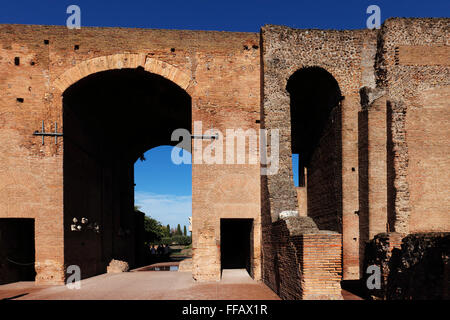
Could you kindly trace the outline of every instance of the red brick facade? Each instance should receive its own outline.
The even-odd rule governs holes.
[[[139,238],[137,226],[143,222],[127,214],[133,203],[131,151],[103,162],[87,154],[104,145],[83,129],[87,116],[79,123],[76,143],[88,150],[82,152],[63,138],[46,137],[44,142],[33,134],[45,121],[45,132],[70,130],[62,121],[77,118],[67,114],[63,101],[77,87],[100,75],[113,77],[123,71],[156,78],[156,82],[185,96],[190,112],[190,130],[196,121],[203,121],[203,132],[212,127],[225,133],[227,129],[279,129],[279,170],[273,175],[261,175],[261,163],[227,164],[212,163],[192,165],[192,189],[193,277],[199,281],[221,280],[220,218],[252,218],[250,273],[256,280],[262,280],[284,299],[340,299],[340,280],[362,279],[365,243],[382,232],[397,232],[401,238],[410,233],[450,231],[448,215],[449,122],[449,19],[388,19],[380,30],[300,30],[277,26],[264,26],[260,34],[254,33],[98,28],[72,30],[59,26],[0,25],[0,219],[34,218],[36,281],[40,283],[64,283],[67,264],[82,264],[87,276],[102,273],[111,259],[120,255],[133,266],[140,255],[130,249]],[[316,70],[335,82],[338,90],[329,90],[319,81],[311,99],[319,98],[329,109],[321,131],[315,133],[306,170],[306,187],[297,190],[292,180],[293,127],[291,94],[287,90],[288,81],[299,70]],[[76,236],[70,230],[73,216],[88,214],[95,220],[104,221],[102,236]],[[132,142],[136,135],[128,140],[135,153],[168,142],[167,136],[155,137],[138,146]],[[192,147],[193,154],[206,151],[207,142]],[[69,181],[79,193],[67,194]],[[128,230],[129,237],[123,237],[121,229]],[[170,118],[158,115],[156,122]],[[66,161],[70,155],[75,162]],[[131,120],[125,126],[133,127]]]

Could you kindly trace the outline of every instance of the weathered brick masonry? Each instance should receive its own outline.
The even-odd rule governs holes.
[[[387,19],[380,31],[358,30],[350,31],[300,30],[277,26],[266,26],[262,28],[263,84],[263,127],[268,128],[280,128],[280,169],[277,175],[262,178],[263,240],[263,273],[265,282],[276,291],[284,281],[281,275],[277,278],[273,276],[274,261],[279,265],[284,259],[277,243],[279,228],[272,225],[286,211],[299,210],[301,216],[305,210],[319,229],[328,229],[342,232],[342,256],[343,280],[363,278],[365,270],[364,259],[367,242],[379,233],[397,232],[399,241],[407,234],[413,232],[448,231],[450,219],[449,212],[448,164],[449,114],[449,19]],[[296,147],[294,128],[282,124],[295,122],[292,104],[298,99],[289,84],[300,70],[312,70],[314,67],[317,75],[325,70],[338,84],[342,97],[339,101],[334,100],[332,92],[311,73],[307,80],[295,89],[305,95],[316,89],[309,83],[314,83],[323,90],[315,96],[316,100],[325,99],[320,95],[328,95],[335,103],[320,136],[319,143],[313,146],[313,156],[307,167],[306,187],[295,188],[292,181],[292,164],[290,158]],[[295,230],[288,224],[282,238],[294,237]],[[308,104],[298,107],[311,108],[320,106],[313,100],[306,100]],[[310,121],[320,125],[311,113]],[[304,279],[301,270],[298,278]]]
[[[376,31],[364,30],[342,31],[326,30],[298,30],[276,26],[267,26],[262,29],[263,45],[264,85],[264,128],[280,128],[280,169],[277,175],[267,177],[268,193],[265,199],[268,203],[272,220],[276,220],[280,212],[287,210],[297,210],[296,195],[292,179],[291,148],[291,129],[283,124],[291,122],[289,109],[290,99],[286,88],[289,78],[298,70],[303,68],[318,67],[325,71],[337,84],[342,98],[333,107],[334,116],[328,117],[328,128],[334,128],[329,135],[321,133],[322,141],[314,151],[316,155],[308,168],[308,205],[322,202],[323,207],[330,208],[322,214],[311,215],[320,228],[329,228],[343,233],[343,276],[347,279],[358,279],[359,275],[358,162],[358,112],[361,108],[359,91],[362,86],[375,87],[375,72],[373,66],[376,49]],[[315,179],[314,173],[322,179],[316,180],[319,184],[311,188],[311,180]],[[320,155],[331,158],[331,161],[323,159],[321,167],[313,161],[320,162]],[[263,234],[270,233],[270,226]],[[331,220],[334,223],[323,223]]]
[[[311,221],[303,217],[293,217],[288,219],[281,219],[273,224],[269,242],[264,244],[269,248],[265,250],[274,250],[274,256],[270,260],[271,266],[264,269],[264,279],[271,285],[273,290],[283,299],[342,299],[340,283],[342,270],[341,260],[342,244],[341,234],[334,232],[319,231]],[[265,257],[267,264],[270,257]]]
[[[450,84],[449,19],[391,19],[385,22],[380,32],[376,65],[378,86],[385,89],[388,109],[388,189],[388,206],[389,210],[388,215],[392,218],[391,229],[404,234],[415,232],[440,231],[448,231],[450,226],[448,201],[449,197],[449,173],[447,169],[449,165],[449,146],[446,142],[450,139],[449,124],[449,96]]]
[[[9,25],[1,25],[0,30],[0,105],[1,109],[0,124],[0,213],[2,218],[34,218],[36,231],[36,282],[62,283],[68,262],[63,251],[77,254],[70,262],[83,264],[86,276],[106,271],[106,266],[114,256],[128,256],[133,267],[132,238],[125,240],[117,234],[132,227],[131,204],[129,200],[133,192],[127,179],[130,175],[127,165],[116,164],[116,169],[100,172],[94,162],[86,168],[87,160],[81,160],[92,182],[85,185],[93,190],[72,203],[93,199],[103,192],[105,196],[101,215],[89,216],[89,212],[76,212],[64,218],[63,181],[63,137],[56,145],[51,138],[46,138],[45,146],[41,144],[41,138],[31,134],[41,128],[41,121],[45,121],[45,131],[55,131],[54,122],[58,122],[58,131],[64,131],[62,112],[62,95],[70,86],[91,75],[111,70],[135,69],[140,67],[149,73],[161,76],[171,81],[190,95],[192,107],[192,122],[202,120],[206,131],[212,126],[225,132],[225,128],[259,129],[259,109],[259,36],[253,33],[237,33],[101,28],[83,28],[79,30],[69,30],[64,27]],[[199,280],[220,280],[220,241],[219,226],[220,218],[235,217],[254,219],[254,255],[251,260],[254,278],[260,279],[260,221],[259,164],[227,165],[199,165],[193,164],[193,191],[194,277]],[[70,225],[74,216],[80,219],[85,215],[93,221],[113,216],[112,225],[104,224],[101,235],[96,239],[92,233],[76,234],[78,244],[72,248],[65,244],[64,238],[71,237]],[[163,138],[147,142],[147,147],[155,146],[159,142],[170,144],[170,133]],[[96,177],[101,177],[106,185],[101,187]],[[15,57],[19,58],[19,64],[15,65]],[[122,192],[117,189],[120,180]]]
[[[417,233],[450,232],[449,199],[450,44],[449,19],[387,19],[380,30],[301,30],[269,25],[254,33],[108,28],[86,28],[71,30],[61,26],[0,25],[0,228],[16,228],[21,218],[34,219],[35,278],[38,283],[64,283],[67,265],[82,265],[83,278],[104,272],[111,259],[127,260],[131,267],[140,264],[139,242],[142,217],[134,214],[133,163],[143,152],[158,145],[169,144],[171,131],[177,127],[191,130],[197,120],[203,122],[203,132],[213,127],[225,134],[227,129],[278,129],[280,134],[278,171],[272,175],[261,175],[261,163],[227,164],[192,164],[193,276],[198,281],[219,280],[221,276],[221,219],[252,218],[249,273],[256,279],[263,281],[284,299],[340,299],[340,280],[363,279],[367,243],[389,234],[389,248],[412,242]],[[16,281],[20,274],[11,271],[7,254],[0,252],[0,282]],[[100,223],[100,233],[71,231],[73,217]],[[301,172],[305,172],[305,185],[294,187],[292,153],[299,153]],[[32,133],[40,129],[43,120],[46,132],[61,131],[64,137],[46,137],[44,142]],[[194,156],[206,151],[210,141],[196,140],[191,150]],[[392,253],[377,249],[371,261],[384,261]],[[405,293],[403,278],[392,282]],[[400,273],[383,270],[386,279]],[[215,156],[225,161],[226,155],[216,151]],[[226,137],[217,141],[226,149]],[[416,295],[391,295],[403,298]],[[121,126],[123,135],[114,131]],[[274,151],[268,143],[268,155]],[[11,232],[1,233],[12,239]]]

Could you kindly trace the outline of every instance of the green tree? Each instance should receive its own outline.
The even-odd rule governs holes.
[[[187,236],[187,229],[185,224],[184,227],[184,233],[183,231],[184,236]]]
[[[165,236],[165,232],[164,228],[159,221],[156,220],[148,216],[144,216],[144,233],[145,241],[150,243],[158,241]]]
[[[178,235],[182,235],[182,233],[181,228],[179,223],[177,226],[176,234]]]
[[[191,237],[180,235],[176,235],[170,238],[171,243],[172,243],[180,245],[190,245],[192,241]]]
[[[165,237],[170,237],[171,235],[170,225],[168,224],[167,224],[165,232]]]

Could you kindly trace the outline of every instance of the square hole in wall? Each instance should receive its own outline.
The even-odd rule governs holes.
[[[6,263],[8,272],[2,275],[0,282],[2,284],[12,283],[22,281],[34,281],[36,276],[35,265],[35,220],[28,218],[0,218],[0,240],[2,256],[10,260]]]

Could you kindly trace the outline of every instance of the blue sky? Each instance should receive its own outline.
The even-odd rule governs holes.
[[[123,0],[119,1],[109,0],[82,1],[78,0],[63,1],[59,0],[7,1],[3,0],[0,5],[0,23],[38,24],[53,25],[64,25],[67,18],[66,9],[68,5],[75,4],[81,7],[81,20],[82,26],[98,26],[185,29],[236,31],[244,31],[257,32],[263,24],[278,24],[301,28],[317,28],[346,29],[365,28],[365,22],[367,17],[366,8],[372,4],[380,5],[382,22],[385,18],[396,16],[403,17],[441,17],[448,16],[450,9],[450,0],[423,0],[419,1],[393,0],[386,1],[364,0],[316,0],[312,1],[294,0],[238,0],[179,0],[159,1],[151,0],[143,1]]]
[[[420,1],[392,0],[387,1],[363,0],[350,0],[346,1],[326,0],[303,1],[299,0],[230,0],[226,1],[212,0],[193,0],[137,1],[129,0],[125,1],[99,0],[79,1],[75,0],[65,1],[59,0],[7,1],[3,0],[0,4],[0,23],[55,25],[65,25],[68,15],[65,10],[69,5],[76,4],[81,8],[81,26],[127,27],[132,28],[156,28],[229,31],[258,32],[263,24],[276,24],[299,28],[344,29],[360,29],[366,27],[366,8],[373,3],[381,8],[381,22],[390,17],[448,17],[450,10],[450,0],[424,0]],[[147,160],[143,162],[138,161],[135,166],[136,203],[142,206],[142,210],[159,220],[165,225],[188,224],[187,217],[191,215],[191,165],[176,166],[171,163],[169,146],[149,150],[145,155]],[[294,167],[299,158],[294,157]]]
[[[141,206],[140,210],[161,222],[164,226],[168,224],[173,228],[179,224],[189,226],[188,218],[192,212],[191,199],[192,191],[191,187],[192,175],[192,169],[190,164],[184,164],[176,165],[172,163],[171,158],[172,146],[161,146],[149,150],[144,155],[146,161],[137,160],[135,164],[135,201],[136,205]]]

